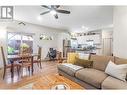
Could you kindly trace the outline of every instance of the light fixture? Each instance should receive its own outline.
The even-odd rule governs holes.
[[[86,27],[85,30],[88,30],[90,28]]]
[[[86,26],[82,26],[82,29],[86,28],[84,27]]]
[[[56,11],[54,10],[53,9],[50,13],[53,15],[56,15]]]
[[[82,29],[84,30],[88,30],[89,28],[84,26],[83,24]]]
[[[39,16],[36,18],[40,21],[43,19],[41,18],[43,17]]]

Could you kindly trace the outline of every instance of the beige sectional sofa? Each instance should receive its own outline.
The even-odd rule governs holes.
[[[108,74],[105,73],[105,70],[107,65],[110,60],[114,62],[116,64],[127,64],[127,59],[117,58],[119,57],[107,56],[91,55],[89,56],[91,57],[88,59],[93,61],[93,67],[91,68],[85,68],[75,65],[67,63],[65,63],[58,65],[58,72],[59,74],[64,76],[76,82],[82,86],[87,89],[127,89],[127,82],[122,81],[118,79],[108,75]]]

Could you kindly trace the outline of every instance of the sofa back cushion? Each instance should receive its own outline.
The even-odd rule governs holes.
[[[114,60],[115,64],[127,64],[127,59],[120,58],[118,57],[113,57],[115,58],[115,62]]]
[[[115,64],[119,64],[117,65],[123,64],[127,64],[127,59],[116,57],[114,57],[115,61],[114,59]],[[127,80],[127,75],[126,77],[126,82]]]
[[[95,55],[91,55],[90,58],[91,61],[92,59],[93,63],[93,68],[98,70],[105,71],[107,65],[110,60],[113,62],[114,62],[114,57],[112,56],[107,56]]]

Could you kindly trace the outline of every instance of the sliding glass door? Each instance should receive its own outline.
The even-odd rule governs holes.
[[[7,36],[8,50],[8,55],[15,54],[19,54],[20,52],[21,47],[29,47],[29,48],[32,54],[33,50],[33,35],[32,34],[20,33],[14,33],[8,32]]]

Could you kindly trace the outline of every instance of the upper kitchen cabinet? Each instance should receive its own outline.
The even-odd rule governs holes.
[[[78,36],[77,38],[78,44],[85,44],[90,41],[93,41],[94,44],[100,44],[101,42],[101,38],[100,34],[96,34],[94,35],[90,35]]]

